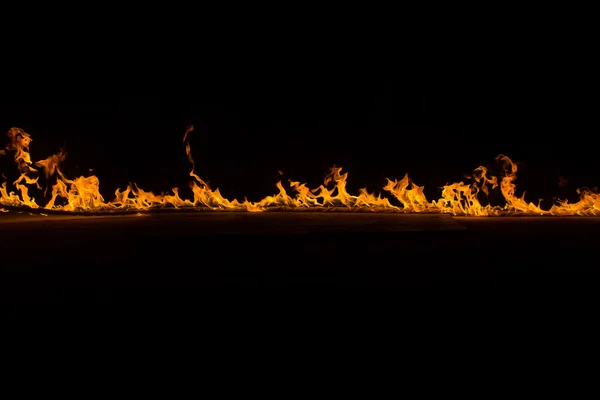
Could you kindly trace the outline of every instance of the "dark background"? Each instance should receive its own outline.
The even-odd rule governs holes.
[[[374,76],[370,71],[364,74],[276,73],[262,71],[248,76],[233,78],[223,73],[196,79],[186,86],[162,87],[139,94],[94,90],[59,94],[32,92],[4,97],[0,106],[0,129],[5,132],[12,126],[22,127],[35,139],[30,150],[34,160],[45,158],[63,147],[69,152],[63,170],[71,176],[86,174],[89,168],[100,177],[102,193],[112,201],[114,189],[136,181],[143,189],[161,192],[176,186],[187,188],[189,167],[181,139],[187,125],[194,124],[196,128],[191,141],[199,175],[230,197],[258,199],[275,192],[280,170],[288,177],[318,187],[329,168],[335,164],[350,172],[350,189],[381,190],[386,177],[401,178],[407,171],[417,184],[425,186],[429,200],[439,198],[439,186],[459,180],[479,165],[488,165],[498,172],[494,157],[502,152],[520,163],[519,188],[528,188],[528,200],[546,199],[546,208],[554,196],[576,199],[575,188],[583,186],[593,187],[600,184],[600,163],[597,156],[597,138],[596,100],[588,93],[583,83],[570,82],[571,75],[550,82],[544,78],[546,71],[528,81],[519,73],[501,78],[507,83],[495,82],[476,88],[431,89],[407,84],[403,78]],[[560,175],[568,180],[566,187],[559,187]]]
[[[289,177],[317,186],[334,163],[350,171],[350,189],[379,190],[387,177],[401,178],[407,171],[432,200],[439,196],[439,186],[462,179],[480,164],[496,167],[494,158],[502,152],[520,163],[519,189],[527,188],[530,201],[544,196],[547,208],[553,196],[574,198],[576,187],[600,185],[600,162],[598,156],[598,96],[595,21],[584,21],[595,14],[579,8],[571,17],[562,6],[553,16],[550,6],[526,12],[525,7],[457,10],[458,16],[430,6],[422,13],[379,7],[370,14],[361,5],[356,16],[348,15],[351,7],[311,7],[277,10],[272,6],[250,13],[230,5],[220,14],[196,5],[167,11],[167,7],[101,7],[61,10],[52,2],[52,13],[30,5],[23,14],[11,12],[5,23],[0,99],[0,131],[19,126],[34,138],[31,150],[35,161],[65,148],[69,153],[62,169],[71,177],[94,170],[109,201],[115,188],[134,180],[147,190],[160,191],[189,184],[189,165],[181,142],[187,124],[197,125],[192,142],[198,173],[229,197],[258,199],[275,192],[280,169]],[[108,217],[105,224],[49,220],[42,230],[35,224],[6,224],[1,231],[9,258],[3,262],[2,282],[12,293],[38,296],[38,287],[163,287],[200,286],[210,282],[247,285],[299,283],[401,285],[411,281],[482,278],[521,283],[528,278],[542,282],[551,269],[556,283],[571,278],[596,285],[598,275],[588,259],[597,253],[597,219],[465,219],[466,231],[331,235],[315,225],[313,234],[297,235],[290,218],[271,218],[291,234],[255,234],[265,213],[252,223],[226,218],[216,222],[223,230],[242,228],[249,234],[218,236],[204,222],[206,217],[149,220],[151,227]],[[221,255],[222,263],[188,263],[189,248],[200,254]],[[75,251],[70,257],[47,257],[58,249]],[[337,214],[329,220],[335,224],[347,218]],[[566,178],[570,184],[559,188],[559,176]],[[372,260],[368,268],[355,260]],[[273,253],[287,256],[282,264]],[[31,252],[31,242],[42,246]],[[80,259],[90,265],[82,270]]]
[[[437,198],[441,185],[459,180],[480,164],[495,166],[494,158],[502,152],[520,163],[519,188],[527,187],[530,199],[573,196],[577,187],[600,185],[598,149],[598,69],[594,25],[582,11],[571,16],[564,10],[481,10],[475,18],[470,8],[452,13],[414,13],[407,10],[361,9],[313,8],[287,10],[235,8],[222,11],[174,8],[114,9],[94,9],[95,16],[81,13],[74,17],[53,5],[54,14],[11,19],[15,26],[7,29],[0,109],[0,132],[18,125],[33,135],[32,158],[42,159],[65,146],[69,154],[63,169],[71,175],[84,174],[91,167],[100,178],[103,191],[110,200],[115,187],[134,181],[151,191],[169,190],[173,185],[187,187],[189,167],[181,140],[187,124],[197,125],[192,144],[200,175],[229,196],[259,198],[274,192],[279,169],[291,178],[318,185],[334,163],[350,171],[350,187],[377,190],[387,177],[401,178],[407,171],[419,185],[425,185],[429,199]],[[559,189],[559,175],[571,183]]]

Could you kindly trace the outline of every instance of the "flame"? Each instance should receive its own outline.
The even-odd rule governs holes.
[[[189,175],[192,179],[190,185],[193,195],[193,199],[182,199],[177,188],[173,188],[170,194],[157,194],[141,189],[135,184],[130,184],[124,189],[116,189],[114,200],[106,201],[100,191],[100,180],[94,175],[71,179],[64,175],[60,168],[66,157],[64,150],[43,160],[32,162],[30,152],[31,136],[20,128],[11,128],[7,134],[10,140],[4,150],[0,150],[0,156],[12,155],[20,175],[12,184],[17,192],[10,191],[6,180],[0,187],[0,211],[5,212],[9,209],[22,207],[69,212],[131,211],[141,215],[146,211],[161,208],[177,208],[260,212],[272,209],[297,210],[309,209],[417,213],[442,213],[471,216],[494,216],[510,214],[600,216],[600,195],[595,191],[585,188],[577,191],[581,199],[574,204],[560,199],[548,210],[525,200],[525,191],[518,197],[516,183],[518,167],[509,157],[501,154],[496,158],[502,165],[501,177],[493,176],[485,166],[477,167],[467,183],[461,181],[441,186],[441,197],[430,202],[425,195],[423,187],[416,184],[406,175],[400,180],[388,180],[382,189],[390,195],[391,199],[380,193],[371,193],[365,188],[359,190],[358,194],[350,194],[347,189],[349,174],[335,165],[319,187],[313,189],[299,181],[289,180],[286,185],[281,181],[276,183],[277,192],[258,201],[227,199],[216,189],[212,189],[196,172],[196,166],[191,149],[190,138],[194,129],[191,125],[184,134],[183,143],[191,168]],[[487,198],[493,190],[499,189],[505,201],[503,206],[490,204]],[[39,204],[29,193],[31,186],[41,190],[48,199],[44,204]],[[39,183],[40,169],[45,179],[46,184],[43,189]]]

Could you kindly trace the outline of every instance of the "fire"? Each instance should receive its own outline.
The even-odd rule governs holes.
[[[60,165],[66,160],[66,154],[62,151],[43,160],[32,162],[30,151],[31,135],[18,128],[11,128],[7,134],[10,140],[4,151],[0,149],[0,156],[12,156],[20,174],[19,178],[11,184],[15,190],[9,191],[9,182],[2,183],[0,190],[0,211],[22,208],[50,210],[66,212],[91,212],[118,211],[138,213],[161,208],[175,208],[261,212],[268,210],[336,210],[415,213],[442,213],[471,216],[496,216],[510,214],[600,216],[600,194],[588,189],[579,189],[580,200],[574,204],[560,199],[549,209],[543,209],[540,205],[525,201],[525,192],[519,198],[516,193],[517,165],[506,155],[499,155],[496,160],[502,163],[502,177],[493,176],[485,166],[477,167],[467,183],[462,181],[445,185],[441,189],[441,198],[430,201],[426,198],[423,187],[416,184],[406,174],[402,180],[388,180],[383,189],[389,197],[362,189],[356,194],[349,193],[347,189],[348,173],[334,166],[320,187],[312,188],[298,181],[276,182],[277,192],[258,201],[228,199],[222,196],[219,189],[212,189],[197,173],[190,142],[193,126],[184,133],[183,142],[191,167],[190,174],[193,199],[185,199],[180,196],[178,188],[173,188],[171,194],[155,194],[130,183],[125,189],[116,189],[113,201],[106,201],[100,192],[100,180],[95,175],[70,179],[61,172]],[[498,188],[506,202],[503,206],[492,205],[482,199]],[[34,187],[43,191],[45,197],[49,198],[44,204],[38,203],[28,190]],[[46,181],[45,188],[40,187],[39,178],[43,175]]]

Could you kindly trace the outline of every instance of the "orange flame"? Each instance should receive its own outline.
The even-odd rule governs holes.
[[[348,173],[342,173],[342,168],[334,166],[319,187],[311,189],[305,183],[289,180],[287,189],[281,181],[276,183],[277,193],[255,202],[232,200],[223,197],[218,189],[213,189],[197,175],[195,162],[191,152],[190,136],[195,128],[189,126],[183,137],[185,151],[191,165],[190,177],[193,199],[181,199],[178,188],[172,188],[172,194],[156,194],[143,190],[134,184],[129,184],[124,190],[116,189],[114,201],[106,201],[100,192],[100,181],[95,175],[70,179],[61,172],[60,167],[67,155],[62,151],[41,161],[32,162],[29,148],[32,140],[29,134],[18,128],[9,129],[8,135],[10,142],[0,155],[12,154],[21,175],[13,184],[18,192],[9,191],[7,182],[2,183],[0,190],[0,211],[6,212],[6,208],[27,207],[31,209],[41,208],[66,212],[131,211],[137,212],[169,207],[179,208],[259,212],[271,209],[300,210],[304,209],[418,213],[443,213],[472,216],[494,216],[507,214],[600,216],[600,194],[588,189],[577,190],[581,200],[574,204],[561,199],[548,210],[525,200],[525,192],[519,198],[516,194],[517,165],[506,155],[496,157],[503,165],[501,177],[492,176],[487,168],[481,166],[475,169],[470,183],[458,182],[442,186],[441,198],[429,202],[425,196],[423,187],[416,185],[406,174],[402,180],[388,180],[382,189],[398,202],[395,206],[388,197],[361,189],[357,195],[349,193],[347,189]],[[505,201],[505,206],[494,206],[482,203],[482,198],[498,187]],[[50,199],[42,206],[28,193],[32,185],[43,191],[45,196],[50,192]],[[43,190],[39,183],[39,171],[34,166],[42,170],[46,180],[46,186]]]

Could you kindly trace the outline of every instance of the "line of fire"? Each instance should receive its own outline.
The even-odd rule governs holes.
[[[12,158],[20,176],[13,182],[3,182],[0,188],[0,205],[3,211],[26,210],[34,212],[75,213],[144,213],[163,210],[230,211],[262,212],[269,211],[355,211],[408,213],[436,213],[475,217],[515,215],[564,216],[600,216],[600,196],[596,191],[585,188],[578,189],[579,201],[573,202],[558,199],[550,207],[542,208],[541,201],[536,203],[526,200],[525,190],[518,196],[516,183],[519,166],[506,155],[500,155],[495,159],[501,166],[502,175],[495,176],[484,166],[477,167],[465,180],[444,185],[439,198],[431,201],[425,195],[423,186],[419,186],[406,175],[401,179],[388,179],[381,187],[383,192],[375,193],[362,189],[355,193],[349,193],[346,186],[350,175],[339,167],[332,166],[322,185],[312,188],[300,181],[292,180],[275,182],[276,192],[258,200],[224,198],[218,188],[213,188],[199,176],[192,154],[191,139],[198,134],[191,125],[183,136],[183,147],[191,165],[190,178],[191,198],[182,197],[178,188],[174,188],[168,193],[156,194],[129,183],[124,189],[117,189],[112,200],[106,200],[101,191],[101,180],[95,175],[75,177],[68,177],[60,169],[67,156],[63,151],[45,158],[35,159],[32,155],[33,140],[30,134],[19,128],[12,128],[7,132],[8,143],[0,156]],[[487,199],[491,191],[500,191],[505,202],[501,205],[492,205]]]

